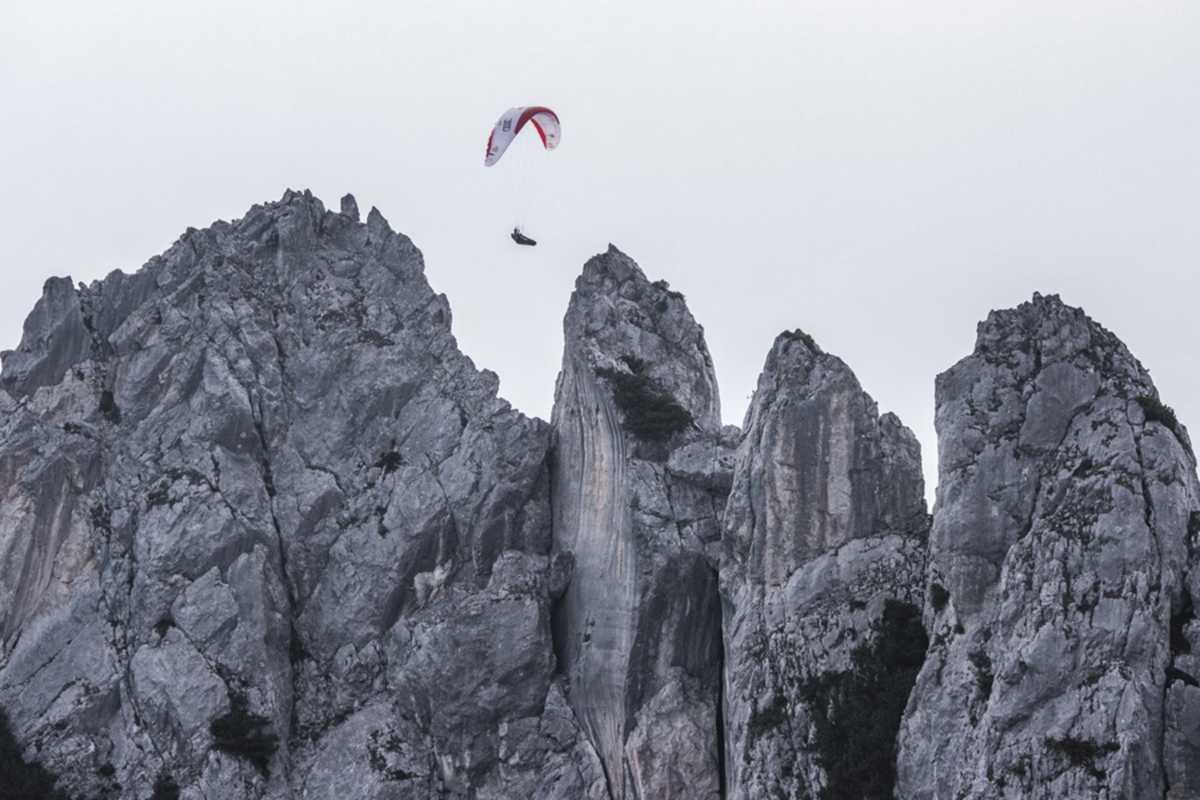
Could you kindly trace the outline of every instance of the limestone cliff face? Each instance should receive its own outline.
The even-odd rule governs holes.
[[[879,416],[875,405],[843,361],[820,350],[808,336],[798,332],[781,334],[770,351],[748,414],[727,509],[721,570],[724,611],[727,795],[732,798],[787,797],[890,797],[894,737],[907,693],[926,649],[920,622],[928,519],[925,512],[919,445],[894,415]]]
[[[613,248],[588,262],[576,285],[564,323],[565,351],[554,404],[553,525],[556,551],[571,555],[576,570],[556,617],[560,661],[570,681],[572,705],[603,763],[612,798],[714,798],[720,796],[719,696],[721,635],[715,557],[728,478],[732,432],[721,432],[716,381],[702,331],[689,314],[681,296],[663,284],[651,284],[632,260]]]
[[[1035,298],[1013,310],[993,313],[980,327],[975,352],[938,377],[939,489],[930,545],[929,655],[909,702],[900,741],[899,795],[906,798],[1057,798],[1196,797],[1200,791],[1196,738],[1200,717],[1197,628],[1192,621],[1197,586],[1196,551],[1200,503],[1193,452],[1186,432],[1162,404],[1145,369],[1112,334],[1052,296]]]
[[[0,435],[0,636],[0,701],[25,752],[56,772],[69,796],[146,798],[155,785],[179,786],[187,797],[347,797],[477,796],[603,797],[603,772],[554,679],[550,606],[570,578],[570,563],[551,556],[547,425],[521,416],[496,396],[496,376],[476,369],[454,344],[447,301],[428,287],[420,253],[374,210],[363,225],[351,198],[333,213],[309,194],[288,193],[281,201],[252,209],[243,219],[188,233],[135,276],[115,274],[86,288],[52,280],[28,323],[20,349],[5,357]]]
[[[918,443],[894,415],[879,413],[848,367],[797,330],[773,343],[742,431],[722,426],[713,362],[683,298],[613,248],[586,263],[565,315],[565,349],[551,424],[523,416],[497,396],[498,379],[458,351],[446,299],[429,288],[420,252],[373,210],[364,223],[351,196],[334,212],[308,193],[290,192],[235,221],[189,232],[132,276],[117,272],[86,287],[51,279],[0,373],[0,797],[123,800],[425,800],[625,800],[776,797],[929,800],[1200,798],[1200,492],[1191,442],[1139,363],[1112,334],[1052,296],[994,313],[980,326],[975,351],[937,379],[939,486],[932,528],[925,512]]]

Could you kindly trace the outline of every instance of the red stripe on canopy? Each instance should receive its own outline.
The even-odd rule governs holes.
[[[527,122],[532,121],[543,143],[543,147],[547,146],[547,142],[545,133],[540,124],[533,117],[540,113],[544,113],[554,118],[555,122],[561,124],[556,114],[551,109],[540,106],[530,106],[520,116],[514,130],[519,132]]]

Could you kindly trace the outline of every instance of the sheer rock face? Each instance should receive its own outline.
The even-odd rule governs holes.
[[[419,251],[373,210],[363,225],[351,198],[332,213],[311,195],[288,192],[280,202],[254,207],[243,219],[188,233],[134,276],[118,273],[85,287],[54,279],[28,320],[20,349],[5,355],[0,398],[0,700],[27,755],[55,771],[70,797],[148,798],[158,777],[169,774],[188,797],[344,798],[350,786],[355,797],[604,797],[604,776],[555,679],[549,612],[571,576],[569,559],[551,556],[549,426],[522,416],[497,397],[497,377],[477,368],[455,347],[446,299],[429,289]],[[211,723],[240,710],[244,730],[218,748]],[[266,750],[260,767],[229,749],[251,753]]]
[[[571,556],[576,568],[555,620],[559,657],[569,679],[571,703],[604,765],[612,798],[717,798],[720,794],[719,696],[721,635],[716,560],[736,429],[721,430],[716,380],[701,328],[691,317],[681,296],[660,283],[652,285],[633,261],[612,247],[586,263],[565,317],[565,351],[554,406],[553,505],[555,550]]]
[[[1113,335],[1057,298],[1037,296],[1014,310],[993,313],[980,327],[975,352],[937,378],[937,421],[940,455],[938,502],[931,535],[930,596],[942,598],[925,611],[932,646],[908,705],[899,743],[899,797],[911,798],[1107,797],[1200,797],[1196,736],[1200,726],[1200,627],[1193,622],[1192,601],[1200,587],[1195,552],[1200,504],[1194,458],[1186,431],[1162,405],[1146,371]]]
[[[884,693],[878,656],[886,648],[902,647],[918,666],[925,646],[920,625],[927,526],[918,442],[893,414],[878,416],[877,407],[842,360],[824,353],[800,332],[780,335],[768,356],[746,419],[726,515],[720,579],[724,603],[726,774],[729,798],[820,797],[827,786],[839,797],[870,796],[838,760],[860,755],[880,762],[859,764],[859,770],[881,769],[884,782],[892,762],[887,753],[905,699],[862,717],[844,701],[846,693]],[[855,740],[870,742],[861,754],[851,748]],[[896,669],[900,690],[905,690],[903,670]],[[909,663],[908,686],[916,671]]]

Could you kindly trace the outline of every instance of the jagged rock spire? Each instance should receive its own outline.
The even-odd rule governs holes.
[[[726,514],[721,579],[724,608],[727,797],[733,798],[834,796],[841,797],[890,797],[895,734],[906,695],[924,654],[926,640],[920,622],[927,528],[919,447],[913,434],[892,414],[881,415],[848,367],[799,330],[779,335],[769,353],[748,413]]]
[[[605,766],[611,798],[717,798],[720,791],[719,711],[720,619],[714,558],[733,433],[721,431],[716,380],[701,328],[692,318],[681,295],[662,283],[651,283],[633,261],[611,245],[607,252],[589,260],[576,284],[564,323],[565,349],[554,409],[554,533],[556,550],[572,555],[576,570],[556,616],[557,647],[571,687],[571,702]]]

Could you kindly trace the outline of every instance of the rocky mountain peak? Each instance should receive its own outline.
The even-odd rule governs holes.
[[[352,194],[346,194],[341,198],[340,205],[341,214],[356,222],[360,221],[359,211],[356,199]]]
[[[879,416],[877,407],[844,362],[823,350],[800,330],[782,333],[770,349],[747,415],[727,507],[720,574],[724,606],[727,797],[774,796],[890,797],[895,736],[904,702],[925,653],[925,635],[920,623],[925,565],[926,516],[918,441],[893,415]]]
[[[704,337],[703,328],[693,319],[682,294],[671,289],[667,281],[650,282],[635,262],[611,244],[606,252],[589,259],[576,283],[564,322],[566,345],[565,359],[576,359],[592,368],[643,376],[676,402],[699,430],[714,431],[721,427],[719,393],[712,361]]]
[[[721,638],[715,564],[734,433],[721,430],[716,378],[701,328],[692,317],[682,295],[663,282],[651,283],[633,261],[611,245],[608,251],[589,260],[578,280],[564,322],[565,348],[554,408],[554,533],[556,550],[572,555],[576,572],[555,618],[559,653],[571,687],[570,699],[603,764],[612,798],[719,797],[721,752],[718,719]]]
[[[116,273],[86,288],[52,283],[4,371],[5,387],[22,399],[4,416],[0,596],[5,598],[0,699],[21,742],[39,742],[39,761],[60,774],[70,795],[146,797],[161,779],[203,796],[285,797],[302,784],[308,797],[335,797],[354,784],[366,797],[483,791],[536,795],[543,780],[562,787],[565,796],[586,796],[601,774],[554,686],[549,607],[570,576],[570,563],[551,556],[547,425],[521,416],[496,396],[497,380],[460,353],[450,332],[449,304],[427,286],[421,254],[374,209],[362,225],[352,213],[329,212],[309,193],[287,192],[280,201],[254,207],[240,220],[191,231],[133,277]],[[499,767],[523,752],[529,768]],[[552,714],[553,733],[538,733],[543,713]],[[527,732],[509,742],[502,733],[511,725]]]
[[[937,378],[938,500],[930,527],[915,436],[866,393],[849,366],[798,329],[780,334],[769,350],[743,429],[722,425],[713,360],[683,296],[613,246],[585,263],[564,317],[564,352],[551,423],[525,417],[497,395],[498,379],[458,350],[447,299],[430,289],[421,252],[373,207],[363,222],[350,194],[332,212],[309,192],[290,191],[234,220],[191,230],[132,275],[118,272],[86,285],[52,278],[0,370],[0,795],[125,800],[410,798],[596,800],[789,797],[950,798],[1200,797],[1200,568],[1200,490],[1190,438],[1137,360],[1114,335],[1055,296],[1037,296],[980,324],[974,351]]]
[[[1035,297],[1011,311],[995,312],[980,327],[975,352],[938,377],[936,394],[940,460],[938,499],[930,541],[930,651],[908,707],[901,739],[899,792],[904,796],[989,796],[1002,784],[1022,796],[1190,796],[1197,791],[1193,768],[1179,758],[1199,707],[1183,632],[1172,635],[1172,620],[1186,618],[1196,576],[1193,537],[1200,496],[1188,434],[1160,400],[1147,372],[1112,334],[1055,296]]]

